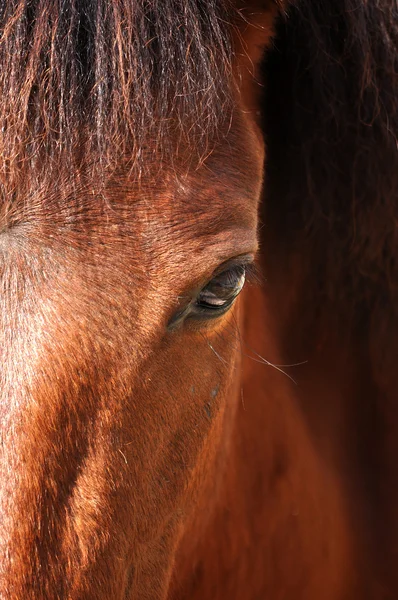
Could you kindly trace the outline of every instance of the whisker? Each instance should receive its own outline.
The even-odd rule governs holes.
[[[280,364],[272,363],[273,366],[280,368],[289,368],[303,365],[308,363],[308,359],[300,362],[288,364]],[[248,343],[244,341],[243,343],[245,344],[248,349],[260,359],[262,360],[266,360],[266,359],[256,352]]]
[[[241,403],[244,411],[246,411],[246,409],[244,401],[243,390],[243,386],[241,386]]]
[[[285,376],[296,385],[298,384],[293,377],[283,370],[283,368],[288,368],[292,366],[297,366],[301,364],[305,364],[307,361],[293,365],[278,365],[271,362],[254,350],[241,336],[240,329],[235,316],[233,316],[236,326],[236,330],[239,337],[239,341],[241,345],[242,356],[243,355],[257,363],[264,364],[273,368]],[[249,351],[256,356],[252,356],[243,351],[242,344],[244,344]]]
[[[225,365],[227,365],[228,364],[226,360],[222,357],[220,355],[215,349],[212,345],[207,337],[203,334],[202,335],[202,336],[205,340],[207,342],[208,346],[222,363]]]
[[[209,347],[220,360],[222,362],[225,364],[227,364],[227,363],[219,354],[210,343],[211,342],[207,341]]]
[[[127,466],[128,464],[128,463],[127,459],[125,455],[119,447],[118,452],[120,453],[124,460],[126,464]]]
[[[223,335],[229,335],[234,336],[234,339],[239,340],[241,355],[257,363],[271,367],[287,377],[294,385],[298,385],[296,380],[288,373],[284,369],[303,365],[308,363],[308,361],[304,361],[288,364],[277,364],[270,361],[261,355],[244,340],[241,334],[239,325],[234,314],[233,317],[233,321],[228,322],[222,331],[214,332],[221,340]],[[206,336],[206,341],[209,347],[222,363],[226,365],[229,363],[221,356],[210,342]],[[244,348],[248,349],[246,352]]]

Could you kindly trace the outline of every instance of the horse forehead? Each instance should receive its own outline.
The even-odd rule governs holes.
[[[138,182],[121,176],[123,182],[120,186],[120,180],[111,181],[108,190],[109,198],[118,206],[124,208],[126,220],[153,219],[160,218],[164,223],[168,218],[174,224],[185,223],[192,219],[198,231],[202,223],[208,226],[216,221],[221,227],[227,226],[231,216],[239,212],[240,223],[247,220],[249,226],[253,226],[262,183],[264,153],[263,142],[258,140],[251,121],[243,114],[237,114],[227,135],[214,144],[199,164],[194,162],[188,167],[177,159],[174,165],[166,162],[157,169],[150,157],[148,161],[148,167]],[[189,164],[191,159],[185,155],[193,151],[188,148],[182,153]],[[151,172],[153,167],[155,172],[153,176]]]
[[[156,156],[151,148],[150,138],[142,149],[142,170],[134,171],[128,160],[110,174],[106,172],[98,178],[94,177],[90,168],[92,157],[82,158],[81,167],[74,172],[47,173],[41,182],[34,173],[26,172],[20,188],[0,200],[0,234],[15,225],[28,223],[34,228],[44,222],[48,232],[55,229],[72,230],[75,225],[83,237],[92,227],[104,227],[110,232],[109,224],[116,226],[123,224],[137,234],[143,227],[150,231],[149,225],[159,219],[164,226],[168,219],[176,231],[176,227],[191,221],[198,233],[201,225],[213,231],[216,222],[220,228],[227,228],[238,214],[241,223],[246,220],[248,228],[255,226],[257,206],[261,190],[264,159],[264,143],[257,134],[253,120],[248,112],[237,105],[227,131],[221,132],[218,138],[209,140],[209,148],[200,161],[191,140],[189,144],[183,144],[178,155]]]
[[[170,227],[182,237],[191,230],[200,235],[202,230],[212,235],[217,229],[224,230],[237,226],[253,229],[256,225],[258,203],[261,191],[264,159],[264,149],[251,127],[251,123],[239,121],[232,126],[229,136],[221,143],[215,145],[200,165],[189,169],[177,165],[172,167],[165,165],[163,172],[157,172],[155,179],[143,180],[139,186],[133,181],[120,188],[111,184],[108,189],[109,195],[117,206],[123,209],[126,222],[134,224],[142,219],[151,230],[158,221],[165,227]]]
[[[206,232],[211,235],[219,230],[226,230],[237,226],[249,228],[255,226],[259,194],[258,183],[261,177],[257,174],[250,175],[239,167],[226,169],[210,162],[197,173],[181,176],[171,175],[166,183],[164,189],[152,198],[153,202],[142,206],[141,197],[137,203],[131,203],[132,215],[134,219],[134,207],[140,207],[145,208],[147,214],[153,219],[152,223],[158,221],[173,228],[182,235],[191,228],[199,235]],[[138,218],[141,212],[137,209]]]
[[[0,217],[0,232],[4,243],[12,241],[18,231],[29,238],[33,236],[44,243],[55,234],[65,235],[65,239],[72,237],[83,240],[90,235],[90,244],[101,241],[93,233],[100,233],[111,241],[121,235],[127,236],[125,241],[131,244],[153,235],[159,238],[169,235],[183,239],[192,235],[210,235],[237,227],[251,229],[256,226],[257,206],[260,188],[261,176],[250,164],[246,171],[241,165],[220,165],[218,161],[211,161],[196,172],[179,173],[167,171],[153,182],[138,182],[123,175],[111,178],[102,189],[90,180],[83,186],[66,185],[48,184],[40,190],[32,190],[13,206],[3,205],[4,212]]]

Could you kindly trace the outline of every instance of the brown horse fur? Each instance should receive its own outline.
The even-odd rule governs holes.
[[[36,1],[0,1],[1,368],[0,381],[0,597],[5,600],[146,600],[325,600],[388,599],[397,597],[398,514],[396,377],[397,280],[396,248],[398,15],[394,0],[297,0],[291,7],[278,2],[210,0]],[[257,252],[263,286],[248,286],[230,311],[213,321],[187,321],[171,330],[166,325],[188,296],[205,285],[223,262]],[[261,65],[263,49],[270,45],[277,9],[280,13],[266,63]],[[257,231],[257,212],[262,187],[261,222]],[[266,179],[263,187],[264,138],[266,142]]]

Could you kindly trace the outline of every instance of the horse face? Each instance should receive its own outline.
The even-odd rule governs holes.
[[[55,586],[76,598],[85,592],[97,597],[112,597],[130,585],[144,593],[148,586],[164,586],[172,565],[170,557],[201,493],[216,487],[222,470],[222,455],[239,393],[239,297],[245,269],[256,251],[256,215],[262,177],[263,150],[250,120],[243,114],[232,125],[227,139],[194,174],[168,175],[159,189],[144,185],[138,190],[118,179],[109,185],[104,201],[92,194],[76,205],[86,207],[79,215],[69,206],[68,223],[43,217],[40,226],[16,228],[8,233],[6,254],[13,258],[3,277],[9,287],[4,298],[3,331],[10,335],[3,347],[7,394],[2,405],[3,458],[1,464],[3,522],[1,538],[4,553],[24,557],[24,570],[17,575],[3,553],[4,581],[22,594],[26,586]],[[20,302],[10,302],[11,287]]]
[[[1,246],[4,253],[2,312],[2,455],[0,463],[0,500],[1,594],[6,598],[40,598],[57,594],[61,598],[123,598],[164,597],[171,575],[177,545],[198,511],[211,513],[222,474],[236,404],[240,401],[240,354],[241,291],[247,266],[253,261],[256,250],[257,209],[263,174],[263,144],[252,113],[253,96],[244,85],[228,129],[198,169],[191,170],[174,165],[153,180],[134,182],[122,168],[98,194],[95,181],[85,181],[69,201],[57,202],[57,190],[46,190],[46,197],[30,205],[30,217],[4,232]]]

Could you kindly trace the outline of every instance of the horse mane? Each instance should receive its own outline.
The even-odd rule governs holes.
[[[384,325],[391,340],[391,325],[397,323],[398,267],[397,257],[398,185],[398,8],[394,0],[340,0],[299,0],[279,19],[273,44],[264,66],[267,88],[264,113],[264,127],[268,148],[266,188],[263,217],[292,257],[297,252],[304,256],[307,272],[303,279],[301,317],[317,310],[329,314],[344,314],[352,326],[366,330],[373,325],[378,330]]]
[[[172,0],[123,0],[117,3],[106,0],[63,1],[43,0],[1,0],[0,5],[0,157],[0,182],[9,182],[28,165],[30,175],[46,176],[77,156],[84,142],[84,159],[102,167],[117,164],[127,153],[131,164],[147,153],[172,154],[180,142],[188,139],[191,147],[202,151],[209,137],[220,128],[220,121],[227,112],[231,100],[229,83],[231,64],[228,3],[222,0],[176,2]]]

